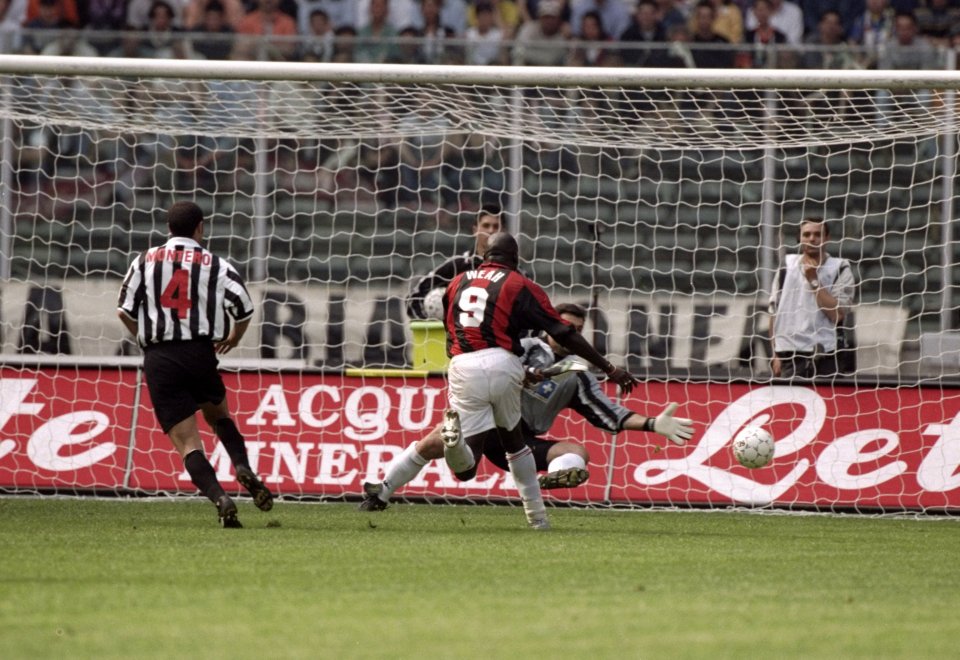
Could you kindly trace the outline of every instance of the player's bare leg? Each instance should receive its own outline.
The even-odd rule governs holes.
[[[559,442],[551,446],[547,454],[548,472],[538,478],[541,489],[572,488],[580,485],[589,479],[589,473],[586,468],[589,458],[587,451],[582,446],[566,442]]]
[[[215,471],[204,453],[195,415],[191,416],[174,425],[167,434],[177,450],[192,481],[205,496],[217,506],[219,523],[225,528],[238,528],[243,527],[237,518],[237,507],[230,497],[226,494],[218,480]]]
[[[521,429],[519,422],[513,429],[509,430],[497,427],[497,431],[504,449],[510,470],[518,489],[529,526],[536,530],[548,530],[550,526],[537,477],[536,463],[531,450],[523,441]]]
[[[263,511],[271,511],[273,504],[273,495],[252,469],[250,465],[244,439],[230,416],[226,399],[216,404],[206,403],[201,406],[204,417],[223,445],[228,454],[235,469],[238,481],[252,496],[255,506]]]

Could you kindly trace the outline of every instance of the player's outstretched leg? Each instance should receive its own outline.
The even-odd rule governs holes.
[[[564,442],[558,442],[549,449],[547,456],[549,462],[546,467],[547,473],[539,477],[540,489],[569,488],[576,487],[589,479],[587,468],[588,453],[582,446]],[[553,454],[559,454],[552,458]]]
[[[540,476],[539,484],[542,489],[572,488],[580,485],[589,479],[589,473],[585,468],[573,467],[554,471]]]
[[[361,511],[382,511],[388,507],[388,502],[380,498],[384,489],[382,483],[370,483],[366,482],[363,484],[364,492],[364,498],[357,508]]]
[[[236,467],[237,479],[240,484],[249,492],[253,499],[255,506],[263,511],[268,511],[272,509],[273,505],[273,495],[252,470],[251,468],[243,465]]]
[[[430,460],[443,457],[443,444],[440,434],[442,425],[437,425],[426,437],[415,443],[411,443],[400,455],[389,464],[382,483],[364,483],[364,499],[357,508],[362,511],[380,511],[386,508],[394,492],[416,478]]]

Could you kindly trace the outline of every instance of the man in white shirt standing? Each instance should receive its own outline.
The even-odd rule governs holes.
[[[787,255],[777,275],[770,301],[771,320],[770,324],[774,355],[771,364],[773,376],[787,378],[795,376],[806,378],[835,375],[839,369],[837,359],[838,337],[844,332],[843,321],[850,311],[855,291],[855,278],[848,260],[827,255],[825,247],[829,239],[829,229],[822,218],[807,218],[800,223],[800,253]]]

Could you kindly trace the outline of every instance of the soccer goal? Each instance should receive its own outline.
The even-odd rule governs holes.
[[[19,492],[190,492],[192,488],[153,420],[138,368],[138,348],[125,336],[114,312],[119,280],[134,254],[165,239],[163,211],[174,199],[195,200],[209,214],[208,246],[237,265],[253,292],[258,314],[236,356],[224,361],[237,419],[261,473],[284,496],[342,497],[361,493],[361,482],[378,480],[389,461],[438,422],[445,402],[443,376],[414,372],[405,298],[412,279],[473,246],[472,225],[481,207],[500,206],[507,227],[519,237],[526,270],[559,302],[579,302],[592,309],[587,334],[608,357],[646,380],[625,406],[652,415],[672,400],[699,425],[688,447],[666,446],[651,434],[600,432],[573,411],[560,417],[549,437],[586,444],[591,456],[591,480],[577,489],[551,491],[552,500],[590,505],[770,505],[791,508],[940,511],[960,509],[960,399],[949,378],[960,365],[953,224],[957,143],[955,72],[811,71],[737,71],[285,64],[0,56],[0,271],[4,288],[0,306],[0,489]],[[805,217],[823,217],[831,223],[831,253],[850,259],[859,281],[850,338],[855,345],[855,374],[812,384],[771,380],[766,303],[781,257],[797,244],[797,223]],[[514,497],[509,477],[489,468],[470,484],[457,483],[443,465],[432,464],[397,497],[486,501]],[[735,465],[729,443],[749,423],[766,425],[777,441],[772,464],[752,471]],[[230,481],[228,460],[208,438],[222,480]]]

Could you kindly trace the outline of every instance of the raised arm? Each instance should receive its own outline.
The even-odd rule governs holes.
[[[629,393],[640,382],[627,372],[615,366],[605,358],[581,335],[575,332],[571,328],[569,332],[560,333],[551,335],[555,341],[571,352],[587,360],[599,368],[613,381],[619,386],[624,393]]]

